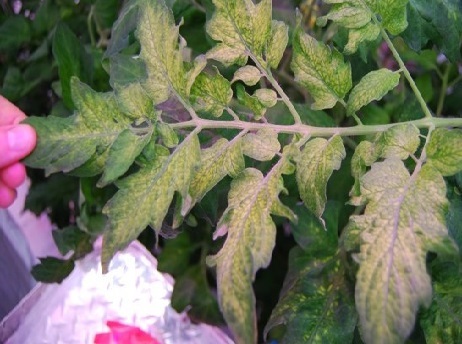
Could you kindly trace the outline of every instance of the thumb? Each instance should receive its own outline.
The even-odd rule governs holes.
[[[10,165],[20,160],[28,155],[34,148],[36,144],[36,134],[33,128],[28,125],[20,124],[18,125],[0,127],[0,169]]]

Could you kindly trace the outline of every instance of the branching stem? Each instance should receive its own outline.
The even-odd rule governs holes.
[[[303,124],[281,125],[269,123],[262,123],[242,121],[225,121],[211,120],[199,118],[192,119],[184,122],[171,124],[171,127],[175,129],[197,128],[204,129],[232,129],[252,131],[263,129],[271,129],[278,133],[299,134],[303,136],[307,135],[321,137],[330,137],[334,135],[349,136],[369,135],[383,132],[394,126],[402,124],[412,124],[419,128],[458,127],[462,127],[462,118],[440,118],[432,117],[401,123],[397,123],[382,125],[360,125],[352,127],[316,127]]]

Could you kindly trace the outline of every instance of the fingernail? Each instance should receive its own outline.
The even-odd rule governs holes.
[[[20,125],[18,125],[8,131],[7,134],[8,144],[10,149],[16,151],[23,151],[29,148],[29,142],[28,137],[29,135],[28,130],[29,129],[24,126]]]

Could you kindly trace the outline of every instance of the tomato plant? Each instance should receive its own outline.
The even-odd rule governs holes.
[[[53,33],[53,52],[57,63],[64,106],[74,112],[27,119],[38,132],[38,147],[26,161],[29,167],[44,169],[47,175],[63,172],[79,179],[81,193],[76,221],[55,235],[61,250],[74,252],[60,278],[65,278],[73,261],[88,252],[96,235],[103,235],[102,270],[108,270],[112,256],[136,239],[160,243],[159,268],[177,277],[173,302],[179,309],[192,304],[190,314],[197,319],[220,323],[221,314],[238,343],[255,343],[259,335],[289,343],[316,342],[341,343],[458,342],[462,339],[460,274],[462,135],[460,119],[462,6],[459,1],[395,0],[258,1],[244,0],[183,1],[133,0],[125,2],[110,33],[102,30],[95,15],[98,2],[89,5],[89,48],[76,48],[80,40],[60,24]],[[109,75],[108,84],[93,82],[86,60],[91,49],[103,49],[98,62]],[[45,261],[34,270],[38,277],[51,266]],[[212,290],[216,281],[218,307]]]

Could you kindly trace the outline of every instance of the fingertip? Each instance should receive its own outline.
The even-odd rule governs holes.
[[[15,189],[10,188],[1,182],[0,183],[0,208],[6,208],[13,204],[17,194]]]
[[[24,165],[20,163],[16,163],[1,170],[0,171],[0,178],[3,183],[8,187],[14,189],[18,187],[25,181],[26,177],[26,170]]]

